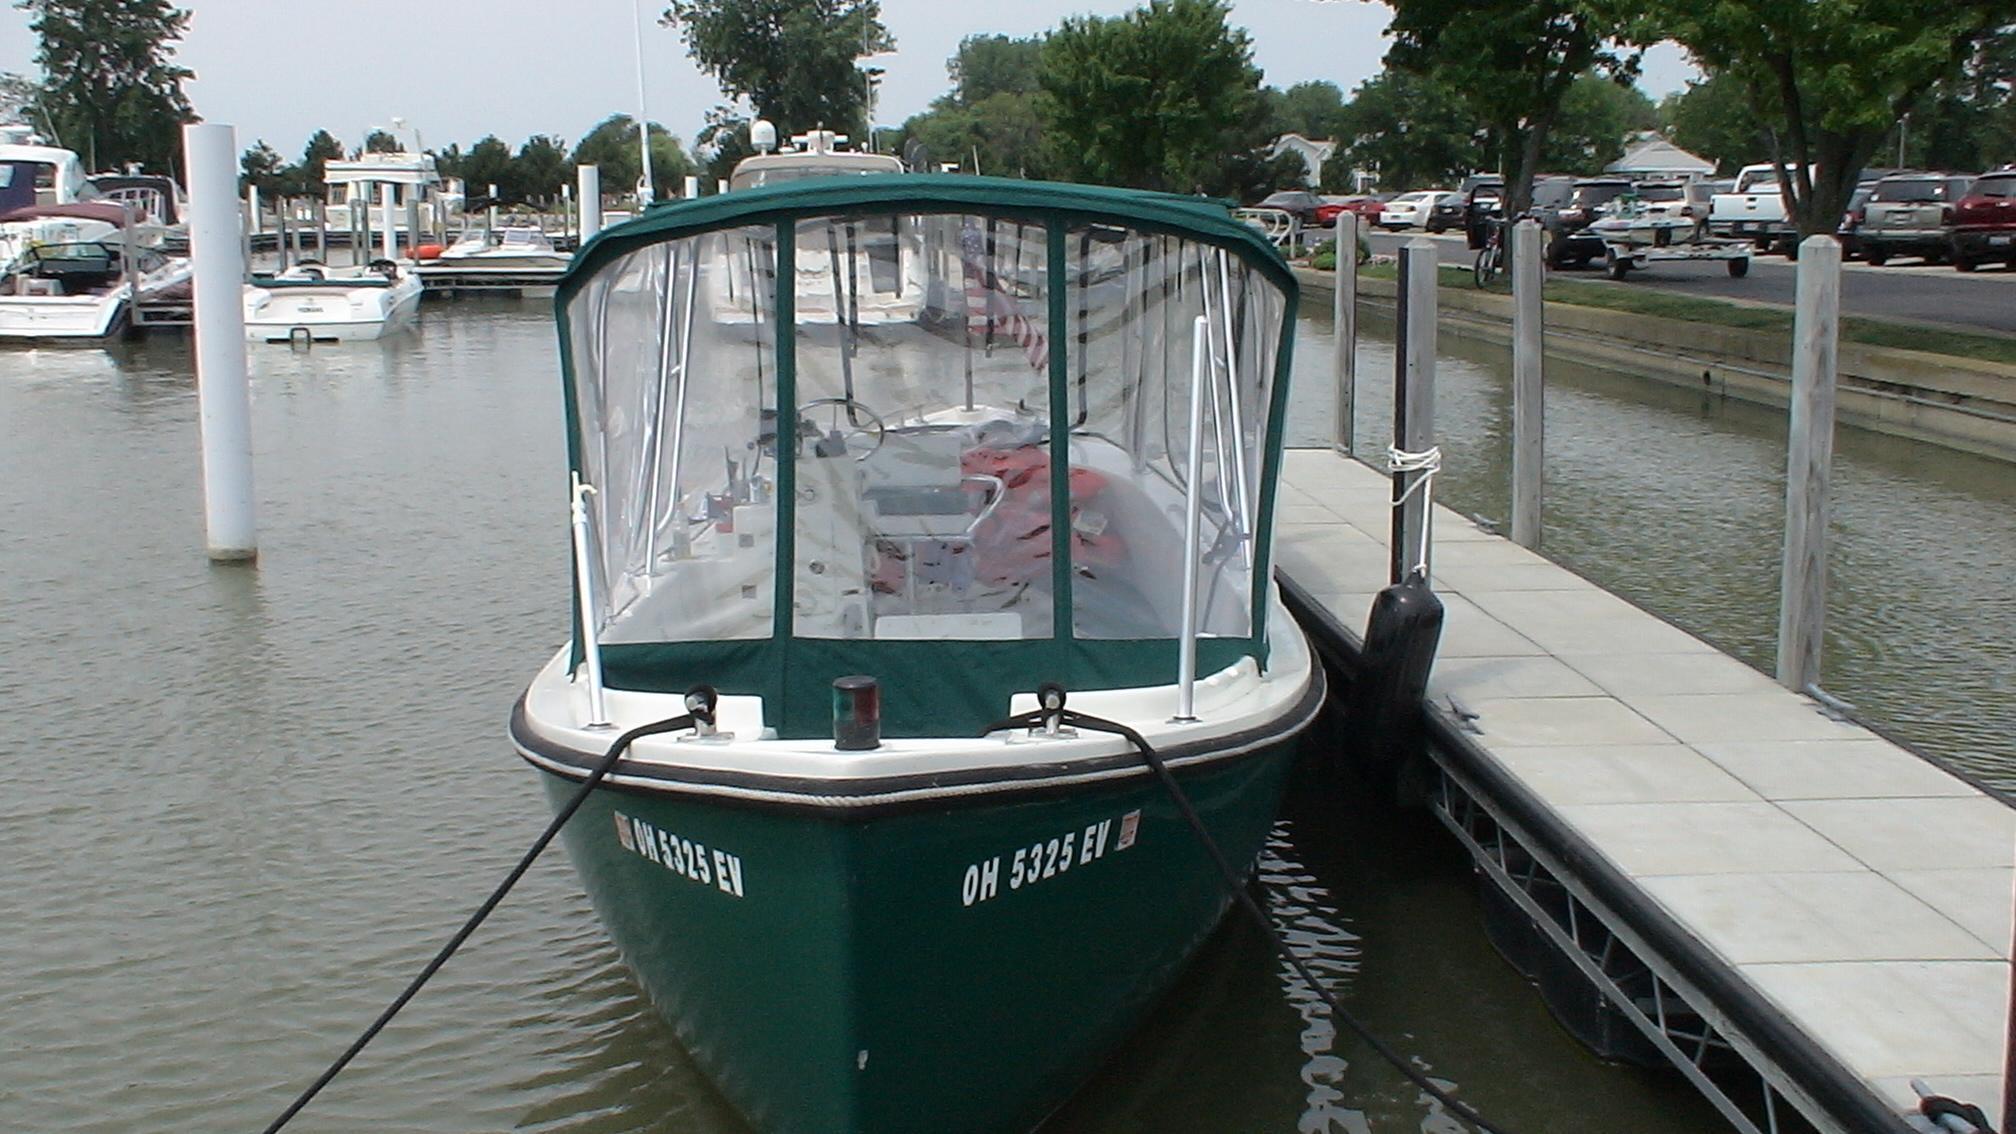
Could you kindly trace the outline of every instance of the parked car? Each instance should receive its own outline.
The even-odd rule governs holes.
[[[1836,237],[1841,247],[1843,259],[1855,259],[1862,255],[1860,228],[1864,222],[1866,205],[1875,188],[1873,183],[1859,185],[1849,199],[1842,219],[1837,228]]]
[[[1918,255],[1930,264],[1944,258],[1952,246],[1956,202],[1965,196],[1975,177],[1945,173],[1903,173],[1879,180],[1865,207],[1865,216],[1858,233],[1865,262],[1880,266],[1895,254]]]
[[[2002,259],[2008,268],[2016,271],[2016,165],[1981,176],[1953,206],[1954,215],[1949,254],[1955,269],[1969,271],[1984,260]]]
[[[1426,190],[1402,194],[1385,203],[1379,215],[1377,224],[1389,230],[1396,231],[1412,227],[1424,227],[1429,213],[1435,202],[1445,195],[1445,190]]]
[[[1424,226],[1429,233],[1438,233],[1463,226],[1466,197],[1464,192],[1452,191],[1443,194],[1437,198],[1430,210]]]
[[[1479,181],[1469,190],[1464,211],[1464,224],[1468,246],[1480,250],[1487,243],[1492,223],[1503,218],[1504,181],[1495,179]],[[1574,179],[1563,175],[1541,175],[1535,178],[1530,207],[1536,214],[1545,215],[1548,211],[1564,207],[1572,197]]]
[[[1271,194],[1258,203],[1256,207],[1280,210],[1298,218],[1305,227],[1319,223],[1318,211],[1323,202],[1315,193],[1303,190],[1283,190]]]
[[[1556,204],[1544,198],[1536,183],[1534,211],[1546,231],[1546,259],[1550,267],[1586,266],[1591,260],[1602,258],[1606,249],[1602,240],[1585,232],[1589,225],[1598,219],[1604,206],[1632,191],[1634,185],[1628,178],[1581,178],[1570,183],[1567,198]]]

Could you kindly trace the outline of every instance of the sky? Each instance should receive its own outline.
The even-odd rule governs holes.
[[[182,0],[194,15],[177,59],[198,74],[185,88],[204,119],[236,126],[241,149],[262,138],[285,156],[296,156],[313,130],[326,128],[353,147],[373,127],[419,132],[421,145],[436,148],[494,133],[515,146],[532,134],[547,133],[574,142],[609,113],[634,113],[638,102],[635,29],[663,6],[648,0],[348,0],[335,4],[302,0]],[[1138,5],[1136,0],[883,0],[883,18],[899,48],[869,63],[884,68],[877,122],[897,125],[947,89],[945,62],[963,37],[976,33],[1036,34],[1077,13],[1118,14]],[[1371,0],[1237,0],[1232,21],[1247,28],[1267,83],[1284,88],[1304,80],[1327,79],[1348,91],[1379,70],[1390,9]],[[676,32],[650,24],[643,35],[648,115],[683,139],[691,139],[708,108],[725,101],[714,82],[693,67]],[[10,3],[0,8],[0,70],[32,75],[36,43],[25,13]],[[1655,100],[1697,74],[1678,49],[1667,44],[1649,53],[1640,85]],[[812,124],[779,124],[792,131]]]

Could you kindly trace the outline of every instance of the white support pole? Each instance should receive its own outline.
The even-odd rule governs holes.
[[[1198,583],[1200,560],[1204,408],[1205,390],[1211,379],[1209,356],[1209,320],[1201,314],[1193,322],[1192,365],[1189,418],[1183,575],[1179,641],[1178,705],[1174,720],[1181,722],[1195,721],[1194,691],[1196,676],[1196,643],[1199,632]]]
[[[1777,672],[1779,683],[1801,693],[1818,686],[1824,627],[1830,479],[1834,429],[1840,276],[1840,246],[1831,236],[1815,235],[1800,244],[1797,274],[1787,472],[1786,522],[1781,590]]]
[[[193,281],[194,329],[208,557],[219,562],[256,560],[257,548],[249,389],[243,317],[243,288],[246,266],[241,254],[241,232],[235,188],[237,157],[234,127],[220,124],[192,124],[184,127],[185,163],[190,194],[188,213]]]
[[[246,198],[248,209],[249,232],[252,236],[263,235],[261,196],[257,184],[248,184],[246,191]]]
[[[729,190],[729,182],[725,179],[717,179],[716,190],[717,194],[726,194]]]
[[[394,261],[397,257],[396,228],[394,206],[394,187],[388,183],[379,185],[382,227],[380,246],[382,259]]]
[[[1418,235],[1400,249],[1396,345],[1396,372],[1393,447],[1397,452],[1418,456],[1428,453],[1433,443],[1434,375],[1436,361],[1438,254],[1434,241]],[[1418,567],[1428,571],[1432,521],[1429,494],[1418,482],[1432,474],[1426,470],[1396,470],[1393,474],[1393,509],[1390,554],[1391,582],[1404,581]]]
[[[604,692],[603,673],[595,624],[599,616],[591,568],[591,533],[586,498],[595,493],[595,488],[581,481],[576,473],[572,482],[571,522],[575,571],[577,576],[577,600],[580,616],[577,632],[581,635],[582,652],[587,671],[589,715],[586,725],[591,728],[608,727]]]
[[[602,202],[599,178],[599,166],[585,164],[577,167],[580,226],[580,241],[584,244],[602,229]]]
[[[1358,215],[1350,209],[1337,213],[1335,224],[1336,257],[1334,329],[1335,335],[1333,370],[1335,385],[1335,417],[1333,431],[1333,449],[1348,457],[1353,453],[1355,428],[1356,301],[1358,277],[1357,243],[1358,239]]]
[[[688,175],[684,178],[683,187],[683,195],[686,200],[696,199],[699,195],[700,179],[694,175]]]
[[[1512,409],[1512,486],[1510,516],[1511,540],[1528,548],[1537,548],[1541,543],[1544,496],[1543,235],[1539,224],[1530,218],[1518,221],[1512,229],[1511,267],[1514,299]]]
[[[487,219],[488,227],[493,231],[497,229],[499,212],[497,204],[498,194],[498,186],[492,182],[488,187],[488,198],[490,203],[487,213]]]

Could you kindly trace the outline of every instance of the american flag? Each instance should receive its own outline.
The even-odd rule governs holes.
[[[988,287],[988,259],[983,233],[972,217],[964,219],[960,240],[963,280],[969,331],[983,333],[991,339],[995,333],[1005,334],[1019,346],[1032,370],[1048,371],[1048,343],[1043,328],[1026,314],[1022,301],[1003,289],[997,275],[995,287]]]

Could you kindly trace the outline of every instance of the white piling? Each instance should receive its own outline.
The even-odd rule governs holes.
[[[700,178],[694,175],[689,175],[684,178],[683,185],[683,197],[689,201],[699,197]]]
[[[1782,685],[1801,693],[1818,685],[1824,627],[1831,462],[1833,444],[1839,320],[1840,246],[1831,236],[1817,235],[1801,241],[1797,271],[1792,376],[1787,466],[1786,524],[1782,566],[1777,676]]]
[[[729,182],[725,179],[717,179],[716,190],[717,194],[725,194],[729,189]]]
[[[602,203],[599,176],[599,166],[584,164],[577,167],[580,228],[580,240],[583,245],[602,229]]]
[[[493,183],[488,185],[488,195],[490,203],[487,214],[488,227],[494,231],[498,226],[498,219],[499,211],[497,206],[498,192],[498,186]]]
[[[194,124],[183,127],[189,194],[189,234],[193,272],[194,323],[206,528],[209,558],[216,561],[253,561],[257,554],[249,394],[243,314],[244,261],[240,252],[240,227],[235,189],[237,157],[234,127],[220,124]]]
[[[397,260],[397,243],[394,204],[394,187],[388,183],[379,185],[382,228],[380,246],[382,258],[386,260]]]
[[[1516,223],[1512,229],[1511,266],[1514,301],[1513,332],[1512,431],[1512,485],[1509,535],[1516,544],[1536,549],[1541,543],[1544,494],[1543,260],[1543,233],[1537,222],[1527,218]]]
[[[1391,582],[1402,582],[1417,566],[1429,571],[1432,513],[1428,490],[1420,481],[1432,476],[1433,427],[1437,324],[1438,251],[1434,242],[1422,235],[1407,242],[1400,250],[1396,343],[1396,372],[1393,447],[1396,451],[1393,478],[1394,499],[1390,548]]]
[[[1338,212],[1335,223],[1336,262],[1335,271],[1334,349],[1335,413],[1332,448],[1346,457],[1354,452],[1355,418],[1356,301],[1358,274],[1358,215],[1349,209]]]
[[[246,191],[246,198],[248,209],[249,233],[254,236],[263,235],[263,230],[261,212],[261,196],[257,184],[248,184]]]

